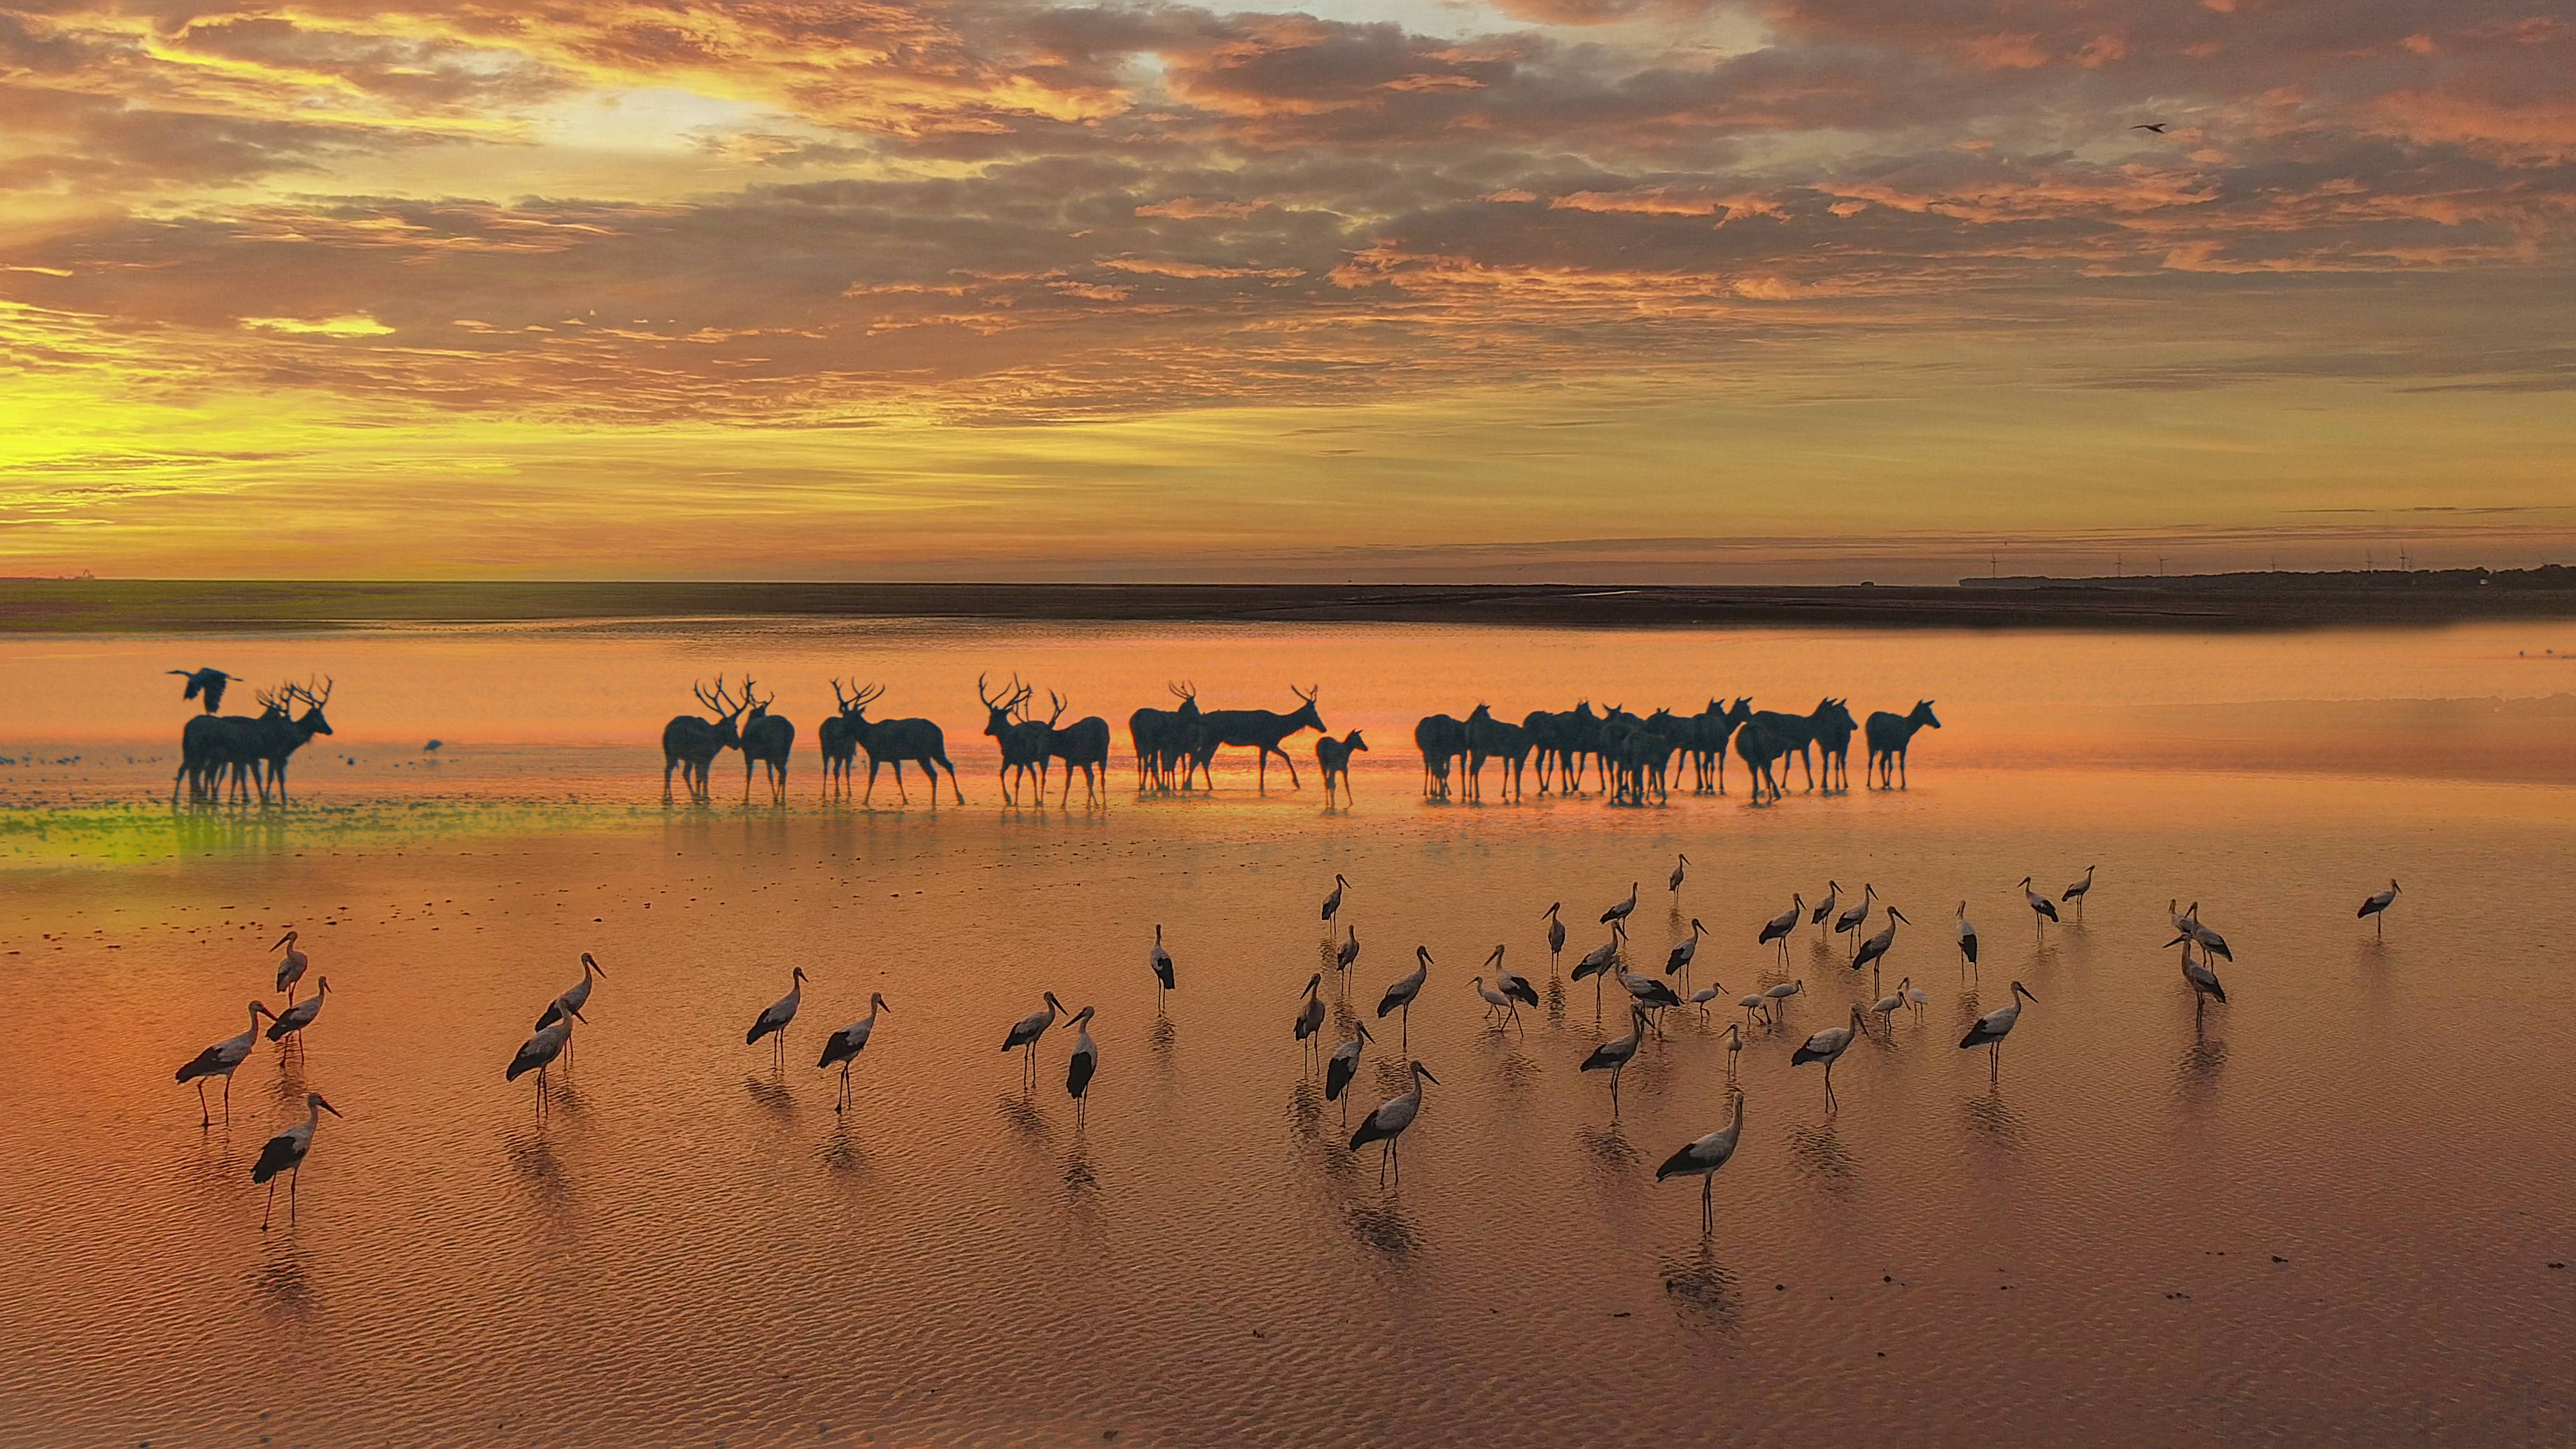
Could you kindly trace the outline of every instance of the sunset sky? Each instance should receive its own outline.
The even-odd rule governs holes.
[[[0,572],[298,576],[1823,579],[2361,563],[2524,564],[2576,553],[2576,19],[2542,0],[1784,0],[1748,5],[1591,0],[1345,0],[1293,9],[759,0],[737,3],[42,1],[0,13]]]

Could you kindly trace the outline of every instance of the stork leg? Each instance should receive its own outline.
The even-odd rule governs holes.
[[[202,1078],[196,1083],[201,1105],[201,1128],[211,1126],[211,1116],[209,1107],[206,1101]]]
[[[1704,1234],[1713,1232],[1713,1174],[1703,1174],[1703,1228]]]
[[[267,1232],[273,1210],[273,1203],[275,1186],[272,1176],[264,1207],[261,1231]]]
[[[1834,1063],[1833,1059],[1828,1059],[1825,1075],[1825,1089],[1829,1112],[1838,1110],[1838,1102],[1833,1091],[1831,1080],[1831,1074]]]
[[[295,1167],[290,1170],[290,1225],[295,1222],[297,1214],[297,1191],[300,1184],[300,1160]]]

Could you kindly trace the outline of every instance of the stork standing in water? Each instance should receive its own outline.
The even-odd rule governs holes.
[[[1920,1021],[1928,1004],[1928,995],[1922,988],[1910,985],[1910,977],[1900,984],[1900,988],[1909,1006]]]
[[[1495,987],[1508,998],[1534,1008],[1539,1005],[1539,996],[1530,980],[1507,967],[1504,962],[1507,943],[1499,943],[1485,963],[1495,970]]]
[[[1625,900],[1606,909],[1600,917],[1601,923],[1606,924],[1625,921],[1634,911],[1638,897],[1638,883],[1632,881],[1632,890]]]
[[[1687,1004],[1696,1007],[1704,1019],[1709,1015],[1708,1006],[1724,992],[1723,983],[1713,980],[1711,986],[1694,991],[1686,1000]]]
[[[801,989],[808,977],[800,966],[793,968],[791,991],[760,1012],[746,1032],[745,1044],[754,1044],[765,1036],[774,1037],[773,1049],[779,1071],[784,1069],[784,1032],[797,1014],[801,1001]]]
[[[1414,971],[1390,984],[1384,994],[1376,1012],[1378,1018],[1401,1011],[1403,1015],[1400,1025],[1400,1049],[1409,1049],[1409,1008],[1427,980],[1427,971],[1433,960],[1426,947],[1418,945],[1416,953],[1417,964]]]
[[[1757,944],[1776,944],[1783,964],[1787,963],[1789,952],[1788,940],[1806,911],[1802,897],[1793,892],[1793,903],[1792,907],[1767,921],[1758,935]]]
[[[1373,1038],[1363,1023],[1354,1022],[1355,1035],[1338,1045],[1329,1058],[1326,1069],[1325,1088],[1328,1101],[1340,1100],[1354,1077],[1362,1050]],[[1347,1103],[1343,1109],[1347,1115]]]
[[[1990,1048],[1990,1082],[1999,1076],[2000,1042],[2015,1028],[2023,1000],[2037,1001],[2019,981],[2011,983],[2011,996],[2006,1005],[1981,1016],[1959,1044],[1963,1051],[1983,1045]]]
[[[201,1127],[211,1126],[211,1115],[205,1099],[203,1080],[210,1076],[220,1076],[224,1083],[223,1103],[226,1117],[229,1122],[229,1087],[234,1072],[249,1057],[256,1043],[261,1018],[270,1012],[260,1001],[248,1003],[249,1025],[244,1032],[208,1046],[176,1071],[175,1080],[183,1084],[195,1081],[201,1105]]]
[[[2392,906],[2400,891],[2397,881],[2392,878],[2386,890],[2374,893],[2367,897],[2357,911],[2357,918],[2370,918],[2374,920],[2376,939],[2384,940],[2384,924],[2385,912]]]
[[[1898,922],[1910,925],[1910,919],[1903,916],[1900,909],[1891,906],[1887,911],[1888,922],[1882,930],[1861,945],[1852,962],[1854,972],[1866,965],[1872,971],[1874,992],[1880,987],[1879,964],[1892,947]]]
[[[1858,933],[1871,911],[1874,900],[1874,885],[1865,883],[1864,896],[1860,902],[1839,914],[1834,920],[1833,929],[1836,934],[1847,934],[1853,938],[1853,948],[1856,954],[1860,938]]]
[[[1425,1080],[1438,1085],[1438,1079],[1419,1060],[1410,1062],[1411,1084],[1406,1092],[1388,1100],[1370,1113],[1350,1139],[1350,1150],[1355,1152],[1371,1141],[1383,1142],[1380,1182],[1386,1183],[1389,1167],[1393,1168],[1396,1182],[1400,1184],[1400,1158],[1397,1151],[1398,1139],[1417,1117],[1422,1101],[1421,1085]]]
[[[1157,980],[1157,1013],[1162,1013],[1164,994],[1175,987],[1173,960],[1163,943],[1163,930],[1159,922],[1155,927],[1155,941],[1149,953],[1149,965]]]
[[[2183,934],[2190,936],[2200,947],[2205,956],[2233,960],[2232,953],[2223,935],[2202,923],[2197,916],[2198,907],[2196,901],[2180,924]]]
[[[277,970],[275,989],[286,993],[290,1007],[295,1003],[295,987],[308,970],[309,958],[298,948],[298,933],[290,929],[272,949],[283,949],[284,953]]]
[[[1776,1011],[1791,997],[1803,990],[1803,978],[1784,983],[1780,983],[1766,989],[1762,994],[1773,1005],[1765,1011],[1776,1020]]]
[[[1097,1069],[1098,1055],[1096,1044],[1088,1031],[1088,1025],[1094,1015],[1094,1007],[1087,1005],[1072,1018],[1070,1025],[1077,1030],[1076,1042],[1068,1061],[1067,1090],[1076,1105],[1078,1125],[1082,1122],[1088,1088]]]
[[[505,1074],[505,1081],[514,1081],[532,1071],[537,1074],[536,1091],[537,1112],[541,1119],[546,1113],[549,1066],[567,1050],[574,1020],[586,1021],[576,1006],[556,1015],[551,1023],[538,1029],[519,1049]]]
[[[835,1112],[844,1111],[851,1098],[851,1066],[871,1040],[879,1012],[890,1011],[881,993],[872,993],[869,1014],[828,1035],[817,1065],[819,1069],[841,1068]]]
[[[1831,1072],[1834,1065],[1861,1033],[1865,1024],[1862,1009],[1856,1005],[1851,1010],[1848,1025],[1824,1029],[1813,1033],[1792,1056],[1792,1067],[1815,1061],[1825,1062],[1825,1090],[1829,1112],[1839,1108],[1831,1083]]]
[[[1321,905],[1321,920],[1327,928],[1335,921],[1342,904],[1344,896],[1349,884],[1343,876],[1336,872],[1334,888]]]
[[[1955,929],[1958,949],[1964,967],[1974,967],[1978,959],[1978,936],[1975,928],[1965,915],[1965,900],[1958,903]]]
[[[1727,1070],[1729,1081],[1735,1080],[1737,1067],[1737,1059],[1742,1049],[1742,1042],[1737,1024],[1730,1022],[1724,1041],[1727,1052]]]
[[[300,1033],[315,1020],[323,1006],[330,988],[327,976],[317,978],[316,994],[300,1003],[292,1004],[282,1012],[272,1013],[267,1038],[273,1042],[281,1042],[293,1036],[295,1046],[301,1048],[303,1041]]]
[[[1753,1013],[1757,1010],[1762,1011],[1766,1023],[1772,1020],[1772,999],[1764,992],[1756,992],[1740,998],[1737,1004],[1745,1010],[1746,1016],[1744,1024],[1748,1029],[1751,1025]]]
[[[1824,939],[1826,924],[1831,917],[1838,903],[1839,883],[1829,879],[1828,890],[1822,899],[1811,908],[1809,923],[1818,926],[1820,939]]]
[[[589,952],[582,952],[580,958],[584,971],[581,980],[554,998],[535,1024],[536,1029],[542,1029],[557,1020],[566,1009],[577,1010],[586,1006],[593,987],[594,976],[604,977],[605,973]]]
[[[1609,941],[1587,953],[1573,970],[1572,977],[1577,982],[1589,976],[1596,979],[1596,1015],[1600,1005],[1600,977],[1614,968],[1624,937],[1624,924],[1613,922],[1613,934]]]
[[[1686,854],[1677,854],[1677,863],[1668,880],[1668,893],[1677,894],[1686,877],[1688,863]]]
[[[1892,1037],[1892,1018],[1897,1011],[1906,1009],[1909,1004],[1910,976],[1901,979],[1896,991],[1883,996],[1869,1008],[1870,1012],[1881,1017],[1883,1029]]]
[[[1325,1020],[1326,1011],[1319,997],[1321,974],[1317,972],[1311,975],[1294,1022],[1294,1038],[1307,1053],[1319,1052],[1321,1047],[1319,1035]]]
[[[1640,1004],[1631,1004],[1631,1030],[1626,1035],[1604,1041],[1588,1054],[1579,1069],[1583,1071],[1606,1070],[1611,1073],[1611,1093],[1614,1121],[1619,1114],[1620,1079],[1625,1067],[1637,1054],[1648,1026],[1647,1010]]]
[[[1042,992],[1044,1009],[1021,1018],[1010,1029],[1001,1048],[1004,1054],[1018,1049],[1024,1052],[1023,1076],[1028,1085],[1034,1086],[1035,1078],[1034,1051],[1037,1043],[1064,1010],[1051,991]]]
[[[2019,883],[2025,894],[2026,902],[2034,914],[2035,938],[2044,938],[2044,923],[2059,921],[2060,917],[2056,905],[2044,895],[2032,889],[2032,878],[2027,876]]]
[[[2193,940],[2187,935],[2167,944],[2182,946],[2181,974],[2195,992],[2195,1018],[2197,1024],[2203,1014],[2208,1000],[2213,997],[2222,1004],[2227,1003],[2227,996],[2213,969],[2203,960],[2195,960],[2192,953]]]
[[[1708,933],[1699,919],[1695,917],[1690,920],[1691,934],[1671,948],[1664,969],[1664,975],[1683,974],[1685,988],[1690,984],[1689,971],[1701,937]]]
[[[2070,901],[2077,905],[2079,924],[2084,918],[2084,906],[2092,886],[2096,866],[2088,865],[2083,879],[2067,886],[2061,896],[2061,902]]]
[[[1567,930],[1559,914],[1562,906],[1560,902],[1551,905],[1541,918],[1549,923],[1548,938],[1551,961],[1551,974],[1553,978],[1557,969],[1559,958],[1567,937]]]
[[[1681,1006],[1682,1000],[1667,983],[1660,979],[1638,973],[1624,971],[1620,974],[1623,985],[1634,1001],[1650,1010],[1655,1015],[1655,1032],[1659,1039],[1663,1036],[1660,1024],[1660,1014],[1664,1009]]]
[[[300,1166],[309,1154],[320,1113],[327,1111],[336,1117],[343,1115],[318,1093],[307,1093],[308,1116],[305,1122],[278,1134],[267,1141],[252,1170],[253,1184],[267,1184],[269,1188],[261,1226],[263,1233],[268,1229],[274,1196],[274,1178],[283,1171],[290,1177],[290,1223],[294,1220],[296,1212],[296,1190],[300,1180]]]
[[[1348,973],[1361,955],[1361,946],[1357,939],[1355,927],[1348,927],[1348,937],[1336,951],[1337,993],[1347,996]]]
[[[1741,1091],[1732,1091],[1732,1118],[1728,1126],[1701,1137],[1680,1149],[1657,1168],[1657,1182],[1676,1176],[1699,1175],[1703,1178],[1703,1232],[1714,1232],[1713,1177],[1731,1158],[1737,1147],[1744,1120],[1744,1097]]]
[[[1520,1026],[1517,1007],[1513,998],[1497,987],[1487,986],[1481,976],[1471,977],[1471,987],[1486,1004],[1486,1022],[1508,1028]]]

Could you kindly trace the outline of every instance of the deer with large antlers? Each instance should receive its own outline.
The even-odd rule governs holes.
[[[1111,735],[1109,723],[1100,716],[1085,717],[1069,727],[1057,728],[1055,723],[1069,707],[1067,699],[1051,690],[1050,695],[1055,711],[1049,722],[1049,758],[1063,760],[1068,768],[1061,805],[1069,804],[1069,795],[1075,769],[1080,768],[1084,778],[1087,800],[1104,796]]]
[[[688,713],[673,717],[666,726],[661,739],[665,756],[665,802],[671,800],[671,774],[677,768],[694,801],[705,802],[709,795],[709,774],[713,760],[724,748],[738,748],[742,742],[737,723],[747,706],[732,699],[720,674],[714,695],[710,696],[703,684],[692,685],[697,700],[716,717],[712,721]]]
[[[1189,760],[1199,715],[1192,686],[1167,683],[1167,690],[1182,704],[1178,710],[1142,707],[1131,714],[1130,728],[1137,764],[1140,792],[1150,787],[1171,790],[1173,769]]]
[[[1259,751],[1261,788],[1266,789],[1266,767],[1269,756],[1278,755],[1291,773],[1292,788],[1301,788],[1291,757],[1280,746],[1286,737],[1308,728],[1327,733],[1316,703],[1320,685],[1308,690],[1289,689],[1304,702],[1299,710],[1286,713],[1264,710],[1228,710],[1204,712],[1200,719],[1193,753],[1195,768],[1208,770],[1218,747],[1250,747]]]
[[[987,694],[984,674],[979,674],[977,691],[989,714],[984,733],[994,738],[1002,756],[998,774],[1007,803],[1017,805],[1015,783],[1029,774],[1037,774],[1039,797],[1042,802],[1052,734],[1052,724],[1013,717],[1024,708],[1033,688],[1019,682],[1014,674],[1011,687],[998,699]]]
[[[749,710],[740,727],[740,748],[745,761],[745,804],[749,803],[754,763],[765,765],[775,804],[784,804],[795,729],[791,721],[768,712],[776,697],[774,692],[766,699],[755,698],[753,677],[746,675],[743,699]]]
[[[843,707],[856,744],[868,751],[870,768],[863,804],[870,801],[880,765],[892,762],[900,801],[909,804],[903,781],[903,767],[907,760],[916,764],[930,781],[932,802],[935,806],[939,771],[945,768],[956,803],[965,804],[954,767],[945,751],[942,727],[927,718],[898,718],[872,722],[865,717],[866,708],[883,694],[882,685],[861,685]]]

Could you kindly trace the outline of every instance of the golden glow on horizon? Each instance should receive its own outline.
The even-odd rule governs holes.
[[[2053,569],[2136,548],[2196,554],[2199,567],[2348,562],[2377,542],[2446,562],[2528,563],[2576,543],[2567,469],[2572,28],[2469,5],[2441,27],[2361,6],[2322,38],[2276,17],[2153,0],[2116,36],[2063,16],[1996,48],[1996,15],[1879,15],[1880,0],[1626,13],[1534,0],[1490,10],[1397,5],[1388,24],[1264,11],[553,4],[511,14],[412,0],[391,7],[0,13],[0,498],[0,573],[538,575],[1944,577],[1999,550]],[[2122,120],[2152,108],[2173,130],[2147,137]]]

